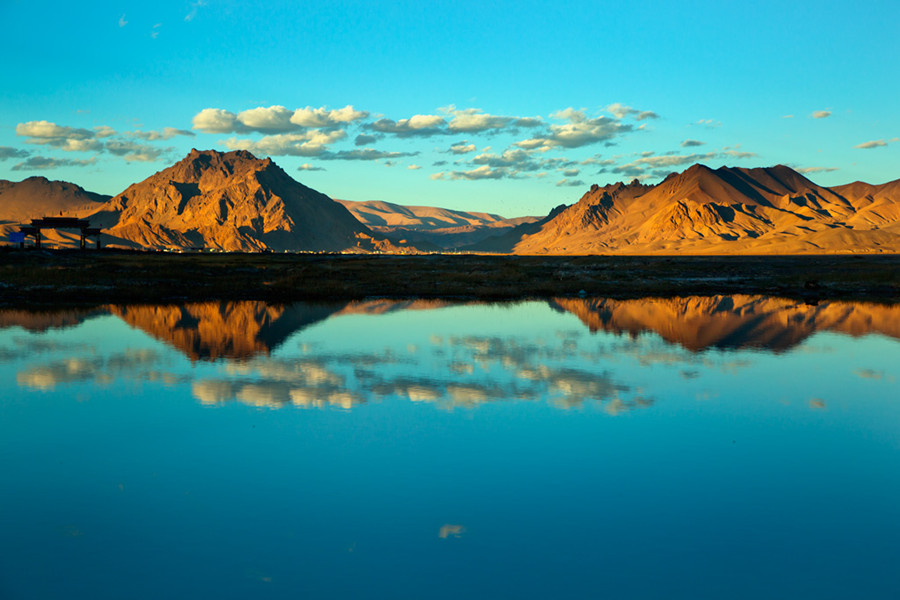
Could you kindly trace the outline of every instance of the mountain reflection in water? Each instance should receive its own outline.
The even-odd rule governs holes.
[[[855,336],[876,333],[900,339],[900,306],[826,301],[816,305],[755,295],[628,300],[559,298],[548,302],[553,310],[574,315],[593,332],[610,332],[618,342],[589,348],[578,342],[579,330],[560,333],[553,339],[536,340],[518,336],[472,335],[429,336],[426,356],[417,356],[418,346],[350,352],[306,349],[298,356],[269,356],[294,334],[323,321],[354,315],[381,315],[461,306],[447,301],[366,301],[332,304],[271,305],[261,302],[215,302],[154,306],[108,306],[93,310],[44,313],[0,312],[0,323],[39,332],[71,326],[102,315],[112,315],[195,361],[222,361],[222,367],[213,375],[188,376],[166,370],[158,351],[129,349],[109,355],[85,347],[55,348],[63,357],[26,366],[17,373],[18,386],[43,390],[79,382],[109,383],[119,378],[175,384],[189,380],[192,395],[204,405],[218,405],[233,401],[256,407],[350,408],[371,401],[395,396],[415,402],[432,402],[446,408],[469,407],[506,400],[543,398],[562,409],[595,403],[611,414],[649,406],[655,401],[638,385],[621,381],[610,370],[610,364],[627,355],[642,365],[681,365],[682,379],[697,378],[700,367],[723,371],[740,368],[747,359],[703,351],[753,349],[777,352],[789,351],[820,330]],[[0,359],[27,352],[37,356],[54,345],[33,339],[16,341],[21,347],[0,348]],[[645,334],[656,334],[656,343],[632,344]],[[419,360],[428,360],[428,369],[419,368]],[[878,372],[859,376],[877,379]]]

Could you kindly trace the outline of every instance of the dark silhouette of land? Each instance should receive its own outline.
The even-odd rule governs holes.
[[[603,256],[385,255],[225,253],[153,253],[106,250],[43,251],[0,249],[0,306],[22,306],[216,300],[263,300],[273,302],[308,300],[352,300],[370,298],[448,298],[506,300],[587,295],[622,299],[627,298],[730,294],[764,294],[815,301],[825,299],[900,301],[900,255],[750,256]]]

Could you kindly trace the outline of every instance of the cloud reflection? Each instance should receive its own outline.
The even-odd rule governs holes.
[[[205,303],[183,306],[110,308],[134,326],[170,343],[190,357],[232,357],[218,365],[209,365],[202,377],[173,374],[160,369],[160,358],[153,350],[131,350],[103,357],[95,347],[60,343],[47,334],[18,338],[0,350],[0,360],[15,360],[21,352],[35,357],[47,353],[70,355],[22,369],[17,375],[17,385],[34,390],[49,390],[60,385],[87,382],[107,384],[118,379],[192,383],[190,389],[197,401],[208,406],[236,403],[258,408],[334,408],[348,411],[368,402],[399,400],[433,404],[442,409],[470,409],[506,401],[540,401],[564,410],[598,410],[615,415],[652,406],[655,399],[643,391],[631,373],[635,367],[659,366],[670,373],[678,385],[697,386],[696,378],[712,369],[730,374],[749,365],[746,355],[730,351],[746,347],[782,350],[792,347],[819,327],[860,335],[871,330],[891,333],[895,308],[826,302],[814,307],[783,299],[737,296],[624,301],[604,299],[562,299],[551,302],[552,309],[574,313],[593,330],[604,329],[617,335],[597,338],[573,329],[547,332],[544,339],[519,335],[465,335],[465,329],[415,340],[405,339],[379,351],[329,352],[325,341],[294,345],[303,354],[295,358],[272,358],[266,355],[296,331],[337,314],[383,314],[400,310],[442,308],[446,302],[393,302],[382,300],[337,306],[269,306],[262,303]],[[880,370],[858,369],[856,375],[866,379],[894,381]],[[641,335],[651,330],[659,335]]]
[[[157,369],[162,358],[152,349],[130,349],[104,357],[100,356],[94,347],[84,346],[85,350],[78,355],[28,367],[17,373],[16,380],[19,386],[35,390],[49,391],[61,385],[88,382],[92,382],[98,385],[106,385],[118,379],[140,381],[160,381],[169,386],[184,380],[184,376]]]

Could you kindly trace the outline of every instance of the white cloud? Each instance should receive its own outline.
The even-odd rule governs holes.
[[[299,171],[324,171],[325,169],[321,167],[315,166],[309,163],[302,163],[298,168]]]
[[[236,119],[245,129],[267,133],[282,133],[290,131],[294,129],[291,119],[294,113],[283,106],[278,105],[274,105],[269,107],[259,107],[243,111],[236,115]]]
[[[236,114],[227,110],[212,108],[202,109],[193,119],[193,129],[211,133],[241,133],[258,132],[266,134],[288,133],[306,128],[331,129],[336,128],[343,124],[366,118],[370,113],[354,109],[350,104],[340,109],[315,108],[309,107],[292,111],[279,104],[267,107],[259,107],[243,111]]]
[[[323,160],[373,160],[418,156],[419,152],[394,152],[382,151],[371,148],[366,148],[348,151],[330,152],[323,153],[319,158]]]
[[[733,158],[740,159],[752,158],[757,156],[757,153],[748,152],[739,150],[739,145],[734,148],[730,148],[726,147],[720,152],[720,156]]]
[[[681,142],[681,147],[695,147],[699,146],[704,145],[704,142],[696,140],[690,139],[688,139]]]
[[[696,125],[698,125],[710,128],[716,128],[721,126],[721,121],[710,119],[701,119],[696,122]]]
[[[78,129],[70,127],[60,126],[52,122],[44,120],[21,123],[16,126],[16,135],[28,137],[38,140],[75,139],[85,139],[94,138],[95,132],[85,129]],[[45,143],[47,142],[37,141],[35,143]]]
[[[640,121],[648,119],[655,119],[660,118],[658,114],[652,111],[643,111],[618,103],[614,103],[606,107],[606,111],[612,114],[618,119],[623,119],[630,116],[634,116],[635,120]]]
[[[485,165],[491,167],[509,167],[517,170],[532,171],[536,171],[540,169],[540,165],[534,161],[529,153],[521,149],[520,148],[505,150],[502,155],[490,153],[483,153],[476,156],[470,161],[477,165]]]
[[[620,134],[631,130],[632,127],[604,117],[574,121],[564,125],[550,125],[551,134],[547,140],[549,145],[575,148],[611,139]]]
[[[599,155],[597,156],[588,158],[583,160],[578,163],[583,166],[588,165],[608,166],[615,164],[616,160],[612,158],[606,159],[602,159]]]
[[[113,136],[118,133],[112,128],[107,126],[99,126],[94,128],[95,136],[98,138],[105,138]]]
[[[453,105],[440,109],[441,111],[453,116],[448,125],[449,130],[456,132],[481,132],[501,129],[505,127],[514,120],[512,117],[491,115],[486,113],[482,110],[476,108],[458,109]]]
[[[454,154],[464,154],[472,152],[476,150],[475,144],[471,144],[466,141],[462,141],[457,143],[450,146],[450,152]]]
[[[206,133],[230,133],[235,131],[236,117],[235,113],[221,109],[213,108],[205,108],[192,118],[193,129],[202,131]]]
[[[755,157],[755,153],[741,151],[739,146],[727,147],[718,152],[714,151],[701,154],[696,153],[684,155],[671,154],[656,156],[644,156],[628,163],[616,166],[610,171],[628,176],[641,178],[651,175],[661,175],[666,173],[660,170],[716,159],[726,158],[739,159]],[[648,174],[647,171],[656,171]]]
[[[550,114],[551,119],[566,120],[574,122],[579,122],[583,121],[587,118],[583,109],[575,109],[571,107],[557,111]]]
[[[118,25],[120,28],[125,27],[128,23],[128,22],[125,17],[125,14],[122,14],[118,21]]]
[[[545,134],[514,143],[517,147],[528,150],[537,150],[544,151],[556,147],[575,148],[610,140],[619,135],[634,130],[634,125],[623,123],[619,120],[603,116],[589,119],[583,110],[570,107],[550,114],[550,118],[569,121],[565,124],[551,124]]]
[[[494,179],[500,179],[508,176],[508,172],[503,168],[493,169],[487,165],[483,165],[468,171],[454,171],[445,173],[437,174],[455,180],[471,180]],[[443,177],[431,177],[435,179]]]
[[[318,156],[324,153],[328,145],[346,137],[346,133],[342,130],[326,131],[311,130],[303,132],[271,135],[255,140],[231,138],[223,142],[228,150],[244,149],[258,155],[281,156]]]
[[[420,165],[414,164],[410,164],[412,165],[408,165],[407,169],[412,170],[418,170],[422,168]]]
[[[883,139],[878,140],[874,140],[862,143],[853,147],[859,149],[871,149],[879,147],[884,147],[889,144]]]
[[[348,123],[367,118],[370,114],[366,111],[362,111],[356,110],[352,105],[348,105],[342,108],[329,111],[329,116],[335,123]]]
[[[522,140],[514,144],[514,145],[527,150],[530,149],[536,149],[544,147],[546,144],[546,138],[529,138],[531,139]]]
[[[47,170],[63,167],[80,167],[93,165],[96,161],[96,158],[86,159],[87,160],[60,159],[38,156],[33,156],[24,161],[13,166],[11,170],[18,171]]]
[[[407,119],[403,119],[396,121],[391,119],[383,118],[366,125],[366,127],[377,132],[394,134],[399,137],[427,137],[441,134],[448,133],[443,127],[447,124],[443,117],[436,115],[415,115]]]
[[[840,167],[808,167],[804,168],[795,168],[800,173],[806,174],[824,172],[831,172],[838,171]]]
[[[192,21],[197,15],[199,9],[207,4],[206,0],[197,0],[191,4],[191,9],[189,13],[185,16],[184,21],[188,22]]]
[[[162,149],[145,144],[129,141],[112,140],[106,143],[106,147],[107,151],[114,155],[123,157],[127,162],[153,162],[159,159],[161,155],[173,149],[170,148]]]
[[[302,127],[313,128],[327,128],[339,126],[340,124],[349,123],[369,117],[369,112],[356,110],[352,105],[348,105],[343,108],[330,110],[324,107],[316,108],[307,106],[306,108],[296,110],[290,118],[290,122],[295,125]]]
[[[529,128],[538,127],[544,124],[543,120],[539,117],[518,117],[520,118],[515,118],[512,124],[513,126],[518,127]]]
[[[811,113],[811,118],[820,119],[829,117],[833,112],[829,110],[819,110]]]
[[[152,141],[167,140],[180,135],[180,136],[195,137],[195,135],[192,131],[178,129],[171,127],[165,127],[159,131],[137,131],[127,132],[129,136],[148,141]]]
[[[85,152],[102,150],[103,144],[95,139],[96,135],[95,131],[84,129],[63,126],[44,120],[21,123],[16,126],[16,134],[28,138],[25,143],[52,146],[67,151],[74,151]]]
[[[563,179],[556,182],[556,187],[580,187],[585,186],[585,183],[579,179],[575,180],[571,179]]]

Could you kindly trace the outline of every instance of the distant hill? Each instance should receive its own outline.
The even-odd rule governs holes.
[[[496,214],[481,212],[471,212],[425,206],[405,206],[382,201],[360,201],[336,200],[343,205],[359,220],[373,230],[398,241],[403,239],[413,244],[428,243],[438,248],[449,249],[469,245],[491,237],[500,235],[519,224],[537,221],[539,217],[526,216],[508,219]]]
[[[748,169],[723,167],[715,170],[698,164],[681,173],[673,174],[656,186],[642,185],[637,181],[592,187],[579,201],[542,223],[539,229],[495,250],[523,254],[654,254],[677,253],[706,254],[767,253],[792,254],[828,252],[900,252],[900,181],[876,186],[856,183],[830,189],[818,185],[787,166]]]
[[[342,251],[401,250],[364,226],[342,206],[323,194],[295,181],[269,158],[259,159],[246,151],[222,152],[193,149],[183,160],[130,187],[107,202],[92,218],[92,223],[104,228],[110,239],[103,242],[149,248],[210,248],[228,251],[297,250],[320,251]]]
[[[84,217],[96,211],[109,197],[87,191],[75,184],[63,181],[53,181],[43,177],[31,177],[19,182],[0,180],[0,239],[7,239],[10,232],[18,231],[18,226],[29,223],[32,219],[51,216],[59,216]],[[47,230],[43,234],[48,241],[55,244],[74,245],[78,242],[78,232],[72,232]]]
[[[83,216],[95,212],[101,204],[109,200],[110,196],[105,196],[87,191],[75,184],[63,181],[52,181],[42,177],[31,177],[19,182],[0,180],[0,222],[27,223],[32,219],[48,216]]]

